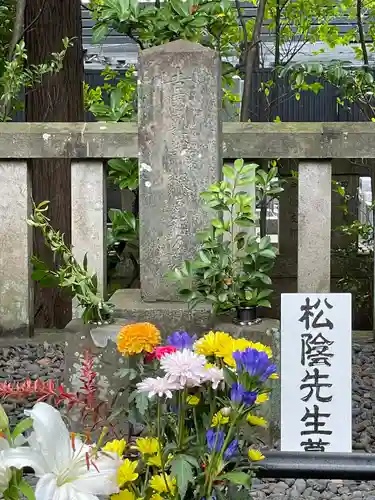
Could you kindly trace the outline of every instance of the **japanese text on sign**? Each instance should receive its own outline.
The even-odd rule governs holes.
[[[351,294],[283,294],[281,301],[281,447],[283,451],[351,452],[351,424]]]

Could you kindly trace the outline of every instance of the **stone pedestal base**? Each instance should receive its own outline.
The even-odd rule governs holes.
[[[243,337],[269,345],[272,349],[275,362],[279,368],[279,321],[267,318],[262,319],[261,323],[250,326],[242,326],[232,323],[230,318],[221,317],[213,319],[208,308],[203,306],[192,311],[188,310],[186,303],[178,302],[142,302],[139,290],[119,290],[113,296],[111,301],[115,306],[116,321],[110,325],[106,325],[90,330],[78,320],[73,320],[67,327],[65,382],[68,387],[77,387],[80,363],[79,359],[87,348],[94,357],[95,370],[98,374],[101,393],[102,397],[110,401],[118,391],[125,379],[119,379],[113,376],[114,372],[123,367],[126,360],[118,354],[115,342],[120,329],[123,325],[136,322],[150,322],[156,325],[161,331],[164,338],[175,330],[183,330],[200,335],[210,330],[224,331],[236,337]],[[263,405],[265,418],[272,423],[272,432],[264,436],[269,444],[278,437],[280,415],[280,388],[279,381],[274,381],[270,402]],[[122,404],[127,404],[125,391],[122,395]]]
[[[192,311],[189,310],[186,302],[174,302],[166,301],[146,302],[142,300],[140,290],[138,289],[128,289],[124,290],[117,290],[111,298],[111,302],[115,305],[115,316],[119,321],[123,319],[123,324],[137,322],[150,322],[156,325],[160,330],[163,336],[169,335],[172,331],[181,330],[187,331],[190,333],[201,333],[212,327],[212,320],[209,307],[203,305],[196,308]]]
[[[73,431],[78,432],[89,431],[96,439],[104,426],[110,427],[109,422],[105,419],[110,415],[109,410],[116,398],[115,409],[122,407],[126,409],[128,396],[126,387],[128,383],[126,379],[121,379],[113,375],[117,370],[127,366],[127,360],[118,353],[115,342],[106,342],[105,349],[96,345],[90,332],[90,325],[84,325],[81,320],[76,319],[71,321],[66,327],[65,344],[65,357],[64,386],[75,393],[82,385],[80,378],[82,364],[86,350],[93,359],[93,369],[97,374],[98,394],[100,402],[108,402],[100,406],[100,414],[104,417],[93,430],[93,420],[89,418],[82,422],[81,413],[79,408],[68,411],[68,417]],[[128,430],[126,414],[122,414],[112,421],[122,433],[126,434]],[[108,325],[107,329],[112,327],[112,335],[115,339],[115,330],[117,335],[120,325]],[[109,330],[106,335],[109,337]]]

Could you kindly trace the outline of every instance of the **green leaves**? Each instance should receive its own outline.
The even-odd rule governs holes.
[[[94,44],[98,44],[102,42],[107,36],[109,32],[109,27],[107,23],[102,22],[100,23],[96,23],[93,28],[92,31],[92,43]]]
[[[12,439],[14,440],[19,436],[25,432],[27,430],[32,427],[33,423],[33,422],[32,418],[26,418],[19,422],[14,429],[12,433]]]
[[[135,406],[139,413],[142,417],[145,415],[149,405],[149,401],[147,393],[141,393],[136,390],[129,395],[129,403],[135,401]]]
[[[96,273],[92,274],[87,270],[87,256],[85,256],[82,265],[75,259],[71,247],[67,246],[64,241],[64,235],[54,229],[46,215],[48,208],[48,202],[43,202],[38,205],[34,205],[33,212],[27,221],[29,225],[41,231],[46,245],[54,254],[55,260],[58,264],[56,270],[49,269],[41,260],[34,256],[30,259],[33,265],[32,279],[39,281],[44,286],[55,286],[64,289],[77,299],[79,304],[83,308],[82,318],[85,323],[100,323],[111,321],[113,310],[113,306],[102,298],[98,291],[98,285]]]
[[[198,462],[194,457],[187,455],[182,454],[174,457],[171,463],[171,475],[176,478],[178,491],[182,500],[186,493],[189,483],[193,483],[194,479],[194,474],[193,467],[198,468],[199,466]]]
[[[181,266],[168,273],[168,277],[180,284],[179,293],[193,308],[200,303],[210,303],[214,314],[223,313],[235,308],[251,306],[269,307],[270,303],[267,299],[271,292],[269,287],[272,283],[269,274],[275,261],[276,253],[269,236],[260,239],[255,235],[248,236],[247,231],[238,231],[238,227],[253,227],[257,217],[255,211],[256,201],[241,187],[247,184],[252,191],[265,197],[280,188],[276,165],[266,171],[261,169],[255,164],[246,164],[241,158],[231,165],[224,165],[223,172],[225,179],[209,186],[201,195],[202,203],[215,212],[209,226],[197,234],[198,250],[193,260],[184,262]]]
[[[35,496],[33,488],[24,480],[22,478],[21,481],[18,482],[18,486],[17,484],[19,490],[24,496],[28,500],[35,500]]]
[[[252,487],[251,486],[251,477],[250,475],[240,471],[236,471],[234,472],[229,472],[225,474],[218,477],[217,479],[220,480],[227,480],[236,485],[244,486],[248,488]]]
[[[117,158],[109,160],[108,165],[109,169],[108,170],[109,179],[122,190],[126,189],[135,190],[137,189],[139,184],[138,163],[137,159],[129,158]]]
[[[135,379],[138,375],[137,371],[135,369],[131,368],[119,368],[113,375],[119,378],[128,378],[129,381],[131,381]]]
[[[189,16],[190,12],[189,11],[189,2],[185,1],[186,2],[179,0],[169,0],[171,5],[173,9],[178,15],[182,17]]]

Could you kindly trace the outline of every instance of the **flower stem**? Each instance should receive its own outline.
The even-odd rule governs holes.
[[[205,490],[207,484],[208,488],[205,495],[206,500],[208,500],[208,496],[211,492],[213,479],[211,479],[212,471],[215,462],[215,466],[216,464],[216,450],[218,442],[220,428],[219,424],[216,429],[216,435],[210,462],[208,471],[207,472],[205,483]]]
[[[167,480],[167,476],[165,470],[165,465],[163,452],[161,442],[161,402],[160,398],[158,398],[157,409],[157,434],[159,450],[161,466],[162,475],[166,486],[167,491],[169,496],[173,498],[174,496],[171,491]]]
[[[199,429],[197,420],[196,409],[197,408],[193,407],[193,419],[196,433],[197,437],[197,444],[202,444],[201,441],[201,434],[199,431]]]
[[[147,486],[149,473],[150,469],[150,467],[151,466],[147,465],[145,473],[145,476],[143,484],[141,497],[144,498],[144,497],[146,493]]]
[[[213,390],[211,384],[208,389],[208,395],[210,402],[210,408],[209,423],[211,424],[212,419],[215,412],[215,402],[216,398],[215,397],[216,391]]]
[[[187,390],[186,388],[182,391],[180,391],[179,398],[179,415],[178,436],[178,447],[180,450],[182,449],[183,441],[185,426],[185,414],[186,404]]]

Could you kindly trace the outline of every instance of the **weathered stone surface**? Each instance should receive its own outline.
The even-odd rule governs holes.
[[[0,149],[2,158],[101,158],[124,157],[137,157],[138,153],[137,127],[136,123],[62,123],[54,122],[52,123],[0,123]]]
[[[73,320],[66,326],[65,339],[65,355],[64,386],[71,390],[77,390],[81,385],[80,378],[80,368],[86,352],[90,353],[94,361],[93,368],[97,375],[98,394],[101,401],[107,402],[108,410],[116,396],[116,405],[126,408],[128,393],[123,389],[124,381],[113,374],[119,369],[126,367],[126,359],[119,354],[115,343],[110,341],[105,349],[96,346],[91,336],[90,329],[90,325],[84,325],[81,320]],[[80,412],[77,407],[77,411],[70,410],[68,416],[72,423],[73,431],[80,432],[84,430],[80,416]],[[122,414],[117,424],[121,430],[126,430],[126,425]],[[104,419],[96,434],[100,434],[102,427],[107,423]],[[89,420],[85,422],[86,429],[90,429],[91,422]],[[103,414],[108,417],[110,413],[105,411],[105,404],[103,407]],[[108,325],[108,329],[113,329],[113,325]]]
[[[31,335],[33,326],[33,289],[31,279],[31,269],[29,261],[32,249],[32,242],[31,229],[25,221],[31,212],[31,182],[26,162],[0,162],[0,169],[0,335],[15,334]]]
[[[299,163],[298,208],[298,292],[330,292],[331,234],[331,162],[306,162]]]
[[[323,158],[374,158],[373,136],[375,128],[374,123],[323,123],[284,123],[225,123],[223,127],[224,135],[223,154],[224,158]]]
[[[128,289],[124,290],[117,290],[111,298],[111,302],[115,307],[115,317],[124,319],[124,323],[139,322],[150,322],[156,325],[160,330],[164,337],[177,330],[186,330],[192,333],[200,333],[206,331],[212,324],[211,316],[209,307],[202,306],[198,307],[192,311],[189,311],[186,303],[180,302],[165,302],[161,301],[153,302],[146,302],[142,300],[140,290],[134,289]]]
[[[140,232],[141,288],[143,298],[148,301],[163,300],[179,300],[176,290],[176,285],[165,278],[165,273],[177,266],[184,260],[193,257],[196,246],[195,233],[207,224],[209,216],[200,203],[199,193],[219,178],[220,164],[220,130],[219,115],[221,87],[220,78],[220,60],[214,51],[199,45],[182,40],[142,51],[140,55],[139,112],[140,188]]]
[[[242,157],[263,158],[366,158],[370,166],[354,167],[362,175],[368,175],[374,155],[373,137],[374,131],[374,123],[296,123],[244,123],[232,122],[223,124],[224,157],[233,159]],[[138,150],[137,123],[59,123],[0,123],[0,148],[2,158],[57,158],[62,157],[83,158],[137,157]],[[348,173],[345,166],[343,173]]]
[[[296,272],[298,237],[298,216],[297,212],[298,200],[298,181],[294,178],[286,178],[283,187],[284,191],[280,194],[279,203],[279,251],[280,255],[278,258],[283,260],[288,259],[295,264],[295,274]]]
[[[106,236],[107,232],[106,221],[107,217],[106,196],[106,173],[102,162],[90,162],[72,162],[71,169],[72,242],[74,255],[81,265],[87,252],[88,271],[97,273],[98,281],[98,290],[104,296],[106,295],[107,281],[107,267]],[[73,319],[80,316],[77,306],[77,302],[73,300]]]

